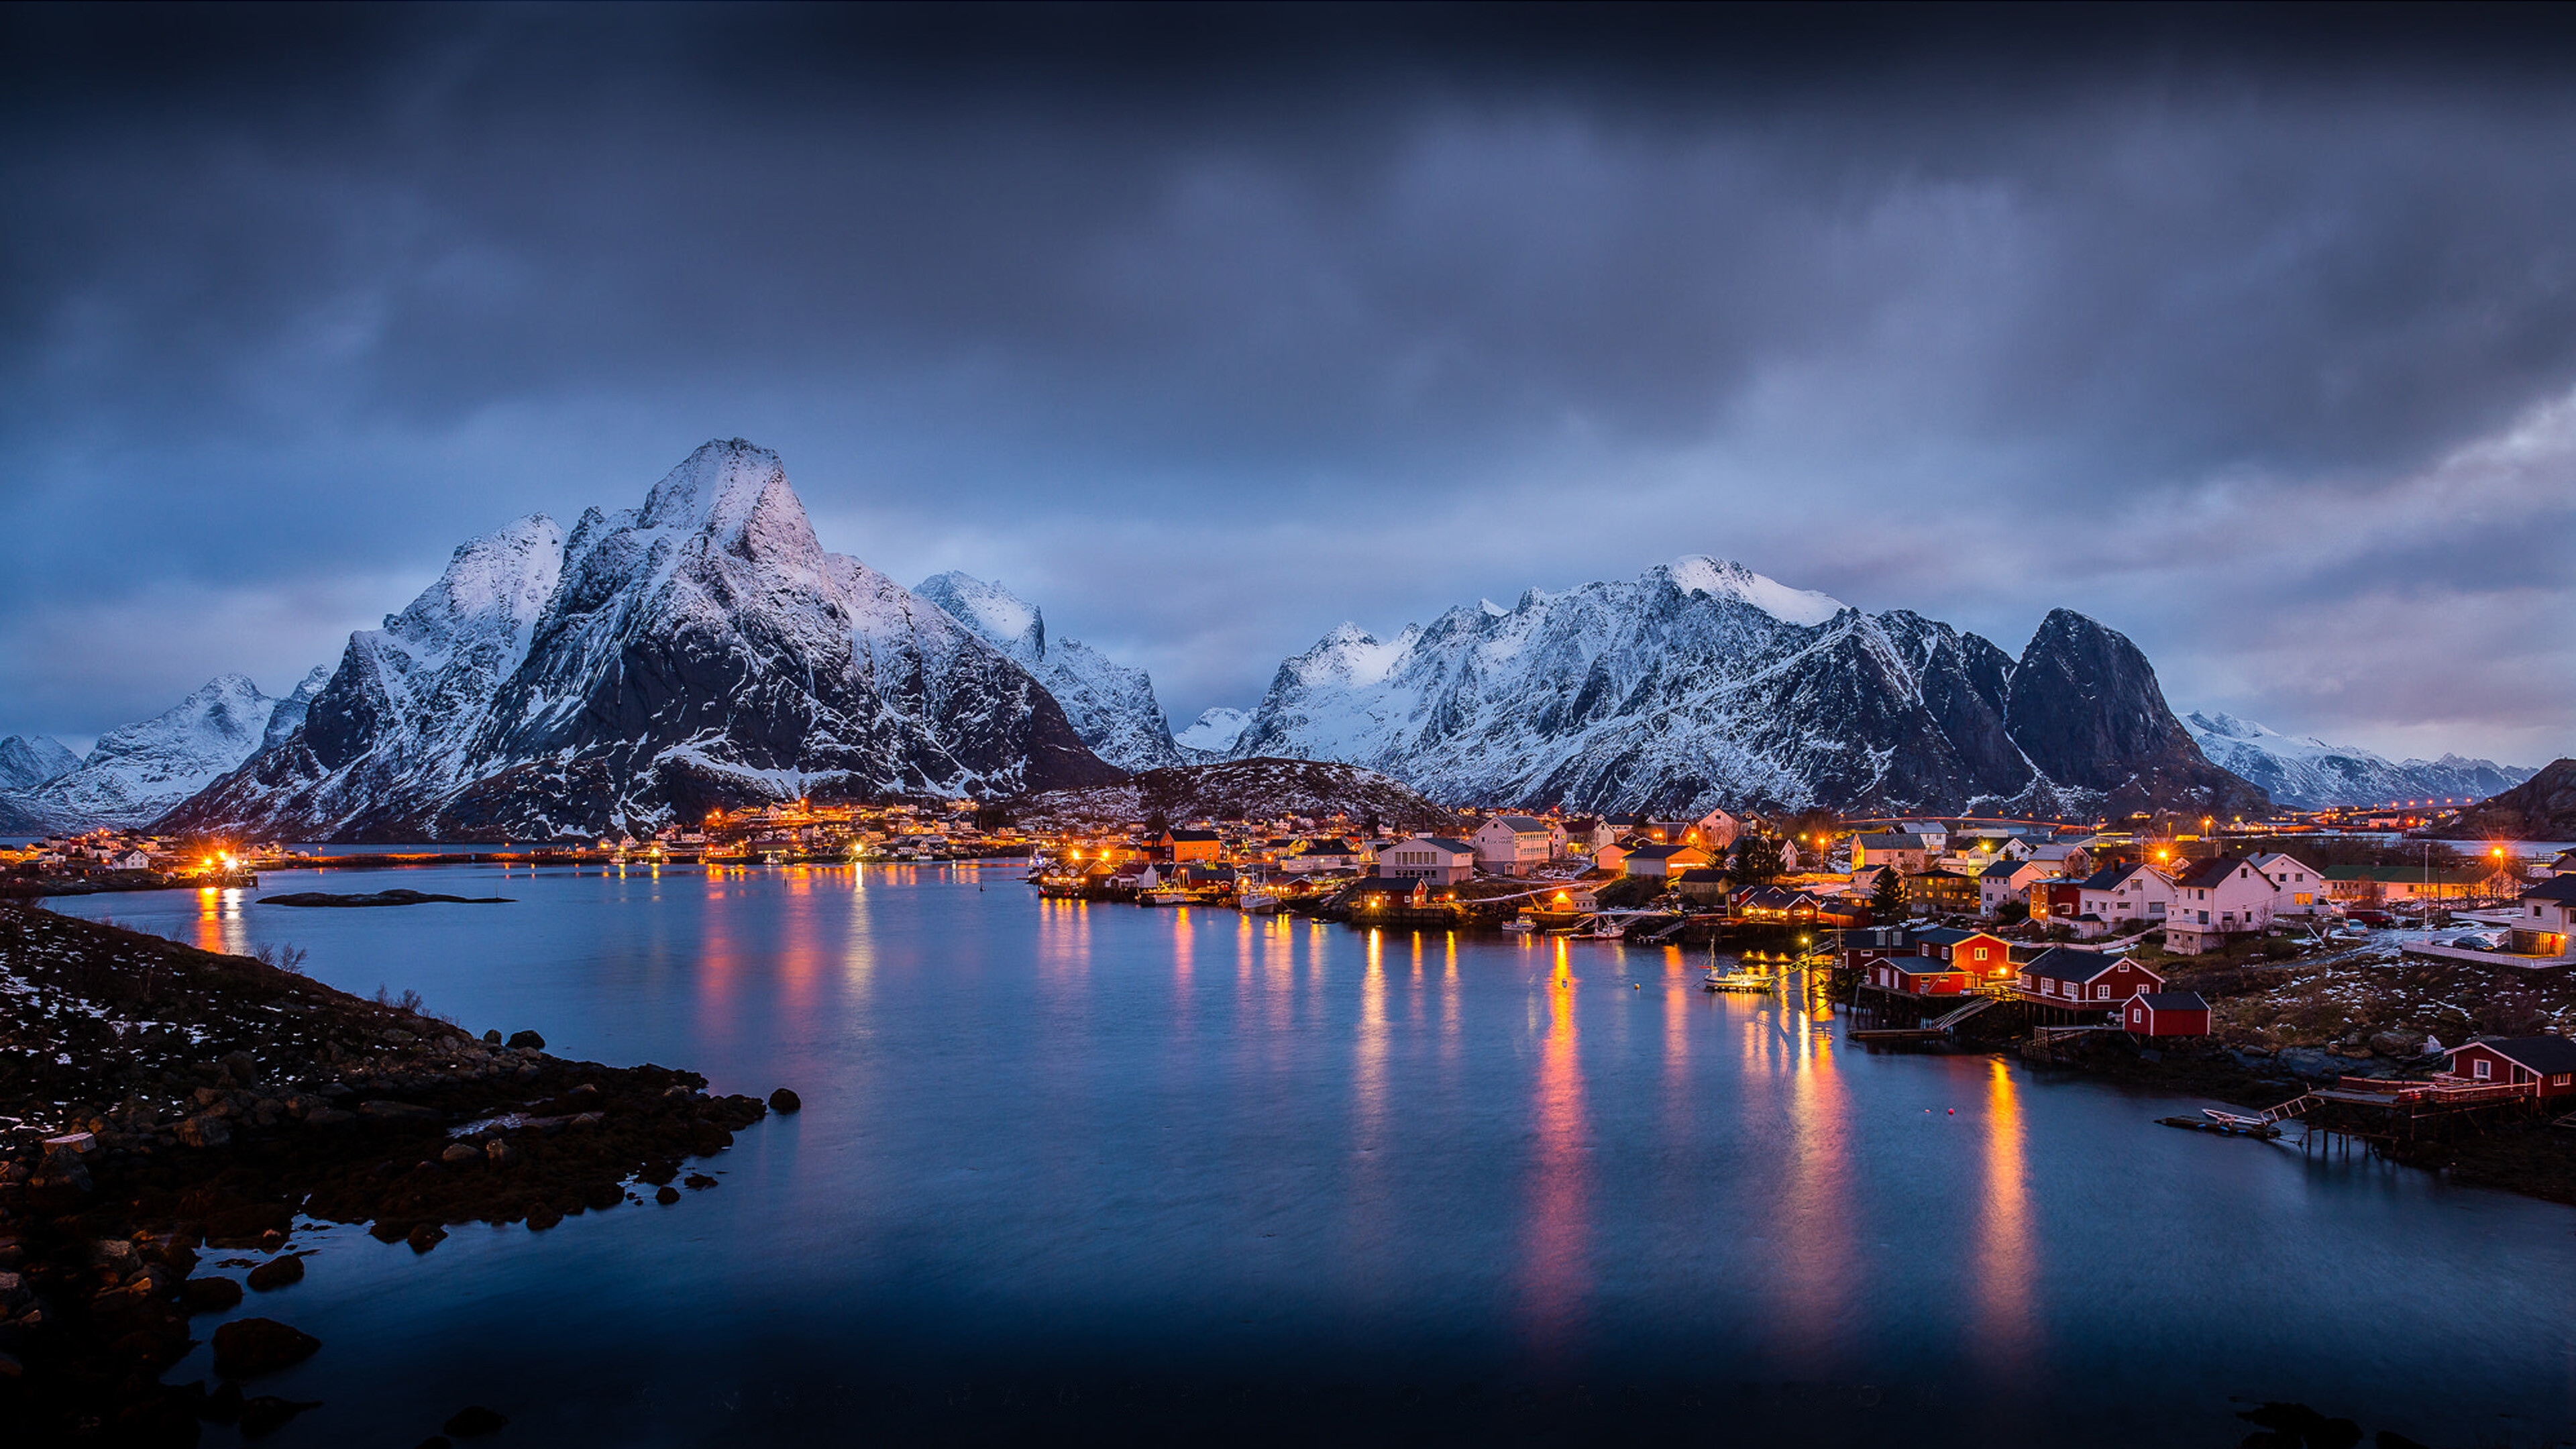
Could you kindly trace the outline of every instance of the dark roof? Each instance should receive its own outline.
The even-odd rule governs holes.
[[[2268,887],[2278,889],[2268,876],[2254,869],[2244,858],[2232,855],[2223,855],[2198,864],[2174,880],[2177,889],[2215,889],[2234,877],[2242,869],[2249,880],[2258,880]]]
[[[2576,874],[2567,874],[2554,877],[2521,893],[2519,899],[2547,901],[2576,904]]]
[[[1693,867],[1683,870],[1676,880],[1681,884],[1724,884],[1728,879],[1724,872],[1713,867]]]
[[[1880,964],[1889,965],[1909,974],[1943,974],[1966,970],[1945,960],[1917,955],[1880,958]]]
[[[1355,881],[1347,888],[1354,894],[1410,894],[1424,886],[1419,879],[1378,876],[1368,876]]]
[[[1209,843],[1220,842],[1222,838],[1218,831],[1210,830],[1195,830],[1173,829],[1166,832],[1172,842]]]
[[[2544,1075],[2576,1073],[2576,1042],[2555,1034],[2469,1043],[2449,1050],[2454,1054],[2471,1046],[2483,1046],[2536,1073]]]
[[[1981,878],[2000,879],[2007,879],[2026,867],[2024,862],[2005,860],[1999,860],[1985,867],[1980,873]]]
[[[2100,952],[2081,951],[2057,946],[2015,969],[2033,977],[2075,982],[2090,982],[2121,963],[2125,958]]]
[[[1666,859],[1686,851],[1707,854],[1698,847],[1685,845],[1642,845],[1629,849],[1628,854],[1632,857],[1645,857],[1651,859]]]
[[[2112,890],[2130,876],[2147,868],[2139,864],[2115,864],[2099,869],[2080,883],[2081,888],[2089,890]]]
[[[1989,934],[1985,932],[1953,928],[1932,927],[1916,931],[1916,939],[1920,942],[1938,945],[1954,945],[1974,937]]]
[[[1344,855],[1357,853],[1357,849],[1347,840],[1335,837],[1314,838],[1303,842],[1303,853],[1310,854]]]
[[[2178,992],[2155,992],[2143,993],[2137,998],[2145,1003],[2152,1011],[2203,1011],[2209,1009],[2207,1001],[2196,992],[2182,991]]]
[[[1919,850],[1927,847],[1920,834],[1864,834],[1856,837],[1856,844],[1865,849],[1890,850]]]

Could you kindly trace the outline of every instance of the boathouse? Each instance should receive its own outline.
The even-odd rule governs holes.
[[[2106,1007],[2142,993],[2159,990],[2165,983],[2161,975],[2131,959],[2058,946],[2015,968],[2015,984],[2022,996],[2046,1005],[2097,1004]]]
[[[2449,1049],[2448,1074],[2475,1085],[2524,1086],[2533,1097],[2551,1098],[2576,1094],[2576,1042],[2554,1034],[2528,1037],[2474,1041]]]
[[[1868,983],[1883,990],[1919,995],[1961,995],[1975,984],[1972,974],[1944,960],[1928,956],[1913,955],[1877,958],[1865,969]]]
[[[2212,1028],[2212,1013],[2208,1002],[2196,992],[2143,992],[2129,998],[2124,1013],[2123,1026],[2131,1035],[2160,1038],[2210,1035]]]
[[[1915,943],[1920,953],[1940,960],[1970,974],[1979,981],[1997,981],[2013,975],[2009,942],[1989,933],[1950,928],[1930,928],[1915,932]]]

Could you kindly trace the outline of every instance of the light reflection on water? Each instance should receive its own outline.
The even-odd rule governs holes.
[[[517,897],[515,906],[296,911],[221,893],[172,892],[57,901],[217,949],[302,944],[314,975],[350,990],[412,987],[472,1029],[538,1027],[560,1055],[695,1066],[728,1092],[796,1086],[808,1108],[743,1133],[713,1193],[573,1220],[550,1235],[467,1232],[425,1259],[336,1234],[304,1284],[246,1306],[321,1333],[331,1350],[263,1388],[331,1403],[267,1443],[414,1442],[467,1399],[505,1400],[527,1442],[718,1442],[756,1423],[791,1438],[857,1365],[1150,1364],[1236,1373],[1545,1382],[1678,1376],[1883,1394],[1903,1441],[2029,1439],[2078,1421],[2098,1443],[2234,1442],[2229,1396],[2295,1399],[2432,1442],[2545,1442],[2569,1422],[2576,1212],[2448,1187],[2425,1175],[2152,1127],[2188,1103],[2041,1077],[1999,1060],[1850,1050],[1793,989],[1775,1000],[1704,994],[1686,953],[1544,939],[1357,933],[1291,918],[1034,900],[1009,872],[922,868],[584,872],[443,868],[271,876],[263,891],[413,889]],[[2436,1296],[2486,1311],[2394,1341]]]

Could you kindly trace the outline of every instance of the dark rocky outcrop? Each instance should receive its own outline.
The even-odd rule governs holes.
[[[2153,810],[2200,811],[2224,817],[2266,814],[2270,803],[2260,790],[2209,762],[2165,700],[2151,664],[2127,637],[2071,610],[2052,610],[2033,637],[2013,674],[2005,719],[2014,744],[2039,772],[2057,784],[2101,795],[2111,815]]]
[[[304,1270],[288,1247],[299,1218],[370,1223],[374,1236],[428,1252],[454,1223],[524,1221],[533,1228],[620,1205],[642,1172],[668,1179],[683,1158],[720,1152],[768,1111],[757,1098],[708,1096],[703,1077],[656,1066],[611,1068],[478,1041],[441,1019],[351,996],[267,964],[18,905],[0,905],[0,970],[24,989],[0,996],[0,1060],[0,1350],[24,1371],[0,1376],[0,1423],[37,1425],[37,1443],[82,1431],[99,1442],[191,1444],[198,1415],[281,1422],[301,1406],[163,1385],[158,1377],[189,1350],[189,1315],[237,1307],[243,1288],[230,1278],[193,1277],[199,1244],[271,1254],[249,1277],[263,1292],[285,1286]],[[246,1376],[294,1362],[313,1351],[311,1336],[274,1320],[246,1320],[216,1333],[218,1371]]]

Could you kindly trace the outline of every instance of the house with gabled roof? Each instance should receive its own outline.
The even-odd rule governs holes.
[[[2027,902],[2027,890],[2032,883],[2055,875],[2052,868],[2036,861],[1998,858],[1977,873],[1980,915],[1993,918],[2014,902]]]
[[[2469,1085],[2523,1087],[2530,1096],[2546,1098],[2576,1095],[2576,1042],[2555,1034],[2517,1038],[2476,1040],[2448,1050],[2449,1064],[2445,1073]]]
[[[2281,887],[2244,857],[2224,855],[2195,863],[2173,881],[2174,903],[2167,916],[2166,951],[2187,956],[2222,947],[2229,938],[2268,931],[2284,893]]]
[[[2018,994],[2041,1005],[2111,1009],[2139,993],[2162,990],[2166,978],[2131,958],[2059,946],[2015,967],[2014,982]]]
[[[2106,934],[2120,922],[2135,921],[2150,925],[2164,921],[2170,913],[2174,896],[2174,882],[2146,864],[2121,864],[2101,869],[2080,883],[2075,915],[2095,917],[2096,930],[2088,932],[2079,924],[2078,935]]]
[[[1914,930],[1913,939],[1918,954],[1940,960],[1970,974],[1978,983],[1998,983],[2014,975],[2009,944],[2002,938],[1985,932],[1939,927]]]
[[[1466,841],[1447,837],[1417,836],[1379,848],[1376,860],[1379,875],[1422,880],[1441,885],[1453,885],[1472,879],[1476,864],[1476,849]]]
[[[2315,915],[2328,913],[2332,907],[2323,872],[2291,855],[2279,852],[2264,852],[2249,857],[2248,863],[2271,879],[2282,891],[2275,914]]]
[[[1479,867],[1492,875],[1527,876],[1559,854],[1565,838],[1562,826],[1552,821],[1524,815],[1499,815],[1488,820],[1469,837]]]
[[[2212,1011],[2208,1002],[2196,992],[2144,992],[2131,996],[2124,1007],[2122,1026],[2130,1035],[2150,1038],[2206,1036],[2212,1031]]]
[[[1858,884],[1865,875],[1874,877],[1880,868],[1893,866],[1902,874],[1923,870],[1933,849],[1921,836],[1904,833],[1859,834],[1853,838],[1851,856],[1853,881]]]
[[[1623,863],[1624,873],[1631,876],[1663,877],[1691,867],[1705,867],[1713,864],[1708,852],[1690,845],[1639,845],[1627,851]]]

